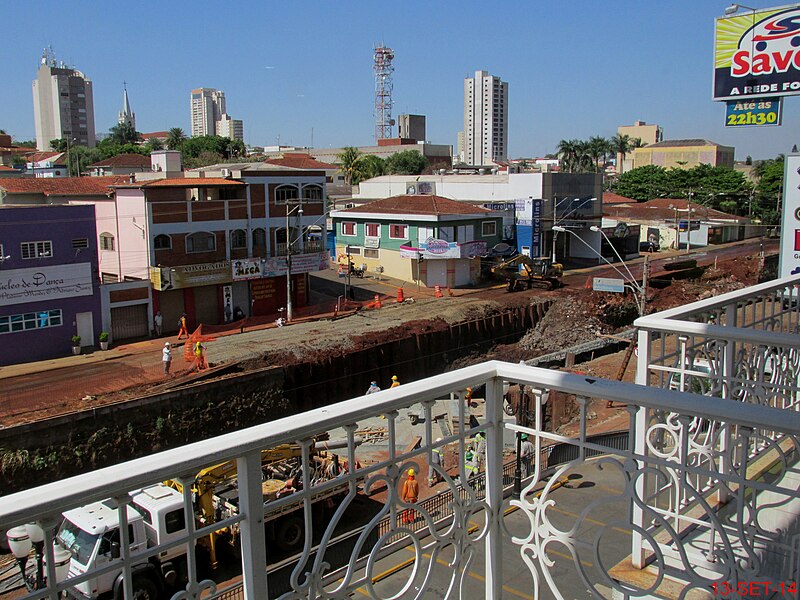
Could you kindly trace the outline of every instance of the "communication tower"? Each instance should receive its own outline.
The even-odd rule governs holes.
[[[394,51],[382,44],[374,49],[375,93],[375,135],[376,139],[392,138],[392,129],[396,122],[391,117],[393,101],[392,96],[393,85],[392,80]]]

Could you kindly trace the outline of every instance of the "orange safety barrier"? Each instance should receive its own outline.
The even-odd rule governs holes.
[[[404,297],[403,288],[399,287],[397,291],[397,300],[396,298],[397,303],[403,303],[405,299]]]
[[[379,295],[375,293],[374,298],[374,308],[380,308],[382,307]]]
[[[434,296],[437,298],[442,298],[443,296],[440,285],[435,285],[435,291]]]

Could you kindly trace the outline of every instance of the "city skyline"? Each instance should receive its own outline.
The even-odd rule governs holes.
[[[145,132],[180,127],[188,134],[191,130],[184,97],[188,89],[215,87],[236,98],[236,117],[248,123],[244,141],[253,145],[281,144],[322,147],[374,144],[373,46],[382,41],[395,50],[394,96],[395,112],[426,115],[429,141],[456,146],[456,135],[463,127],[463,79],[484,69],[509,82],[509,158],[554,153],[559,140],[614,135],[618,127],[641,120],[663,126],[665,139],[704,138],[736,147],[736,158],[771,158],[800,142],[797,130],[800,102],[796,97],[785,98],[783,127],[724,129],[724,104],[711,102],[713,23],[729,3],[679,0],[668,5],[625,1],[611,9],[586,1],[552,7],[532,6],[493,15],[484,37],[462,37],[473,17],[469,2],[458,11],[411,2],[389,22],[364,1],[341,7],[303,3],[281,6],[238,4],[230,8],[245,16],[235,37],[218,36],[213,39],[191,34],[202,24],[204,3],[190,14],[177,7],[144,3],[135,15],[114,6],[101,13],[80,6],[67,13],[25,11],[21,6],[6,6],[9,39],[14,43],[16,60],[0,67],[6,84],[0,94],[1,126],[19,140],[35,138],[30,86],[43,47],[52,45],[58,57],[85,73],[93,81],[96,131],[108,131],[117,121],[120,87],[124,79],[135,102],[138,130]],[[78,39],[69,33],[88,26],[91,34]],[[775,6],[779,3],[757,3],[756,8]],[[124,18],[124,31],[117,25]]]

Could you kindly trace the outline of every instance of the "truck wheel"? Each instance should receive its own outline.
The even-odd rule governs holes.
[[[133,600],[155,600],[159,599],[158,588],[156,585],[151,579],[142,577],[143,578],[138,578],[133,581]]]
[[[293,516],[288,516],[283,518],[276,528],[276,544],[283,550],[292,550],[301,546],[304,539],[304,529],[303,522],[299,517]]]

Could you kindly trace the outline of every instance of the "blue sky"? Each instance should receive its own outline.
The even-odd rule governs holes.
[[[2,3],[5,56],[0,63],[0,127],[21,140],[35,137],[31,88],[43,46],[52,45],[58,58],[85,72],[93,82],[96,129],[101,132],[114,125],[122,102],[122,81],[126,80],[139,131],[155,131],[177,126],[189,131],[189,92],[195,87],[215,87],[225,91],[230,115],[244,121],[246,143],[257,145],[280,144],[311,145],[323,147],[374,143],[372,47],[382,41],[395,50],[394,115],[407,112],[427,115],[429,141],[454,145],[463,124],[463,78],[483,68],[509,82],[510,156],[538,156],[554,151],[559,139],[614,135],[618,126],[640,120],[661,125],[667,139],[697,137],[736,147],[736,159],[773,157],[800,143],[800,97],[786,98],[782,127],[725,129],[723,104],[710,101],[714,20],[729,3],[712,0],[584,0],[495,3],[406,1],[318,2],[261,0],[252,2],[74,2]],[[749,2],[758,9],[782,3]]]

